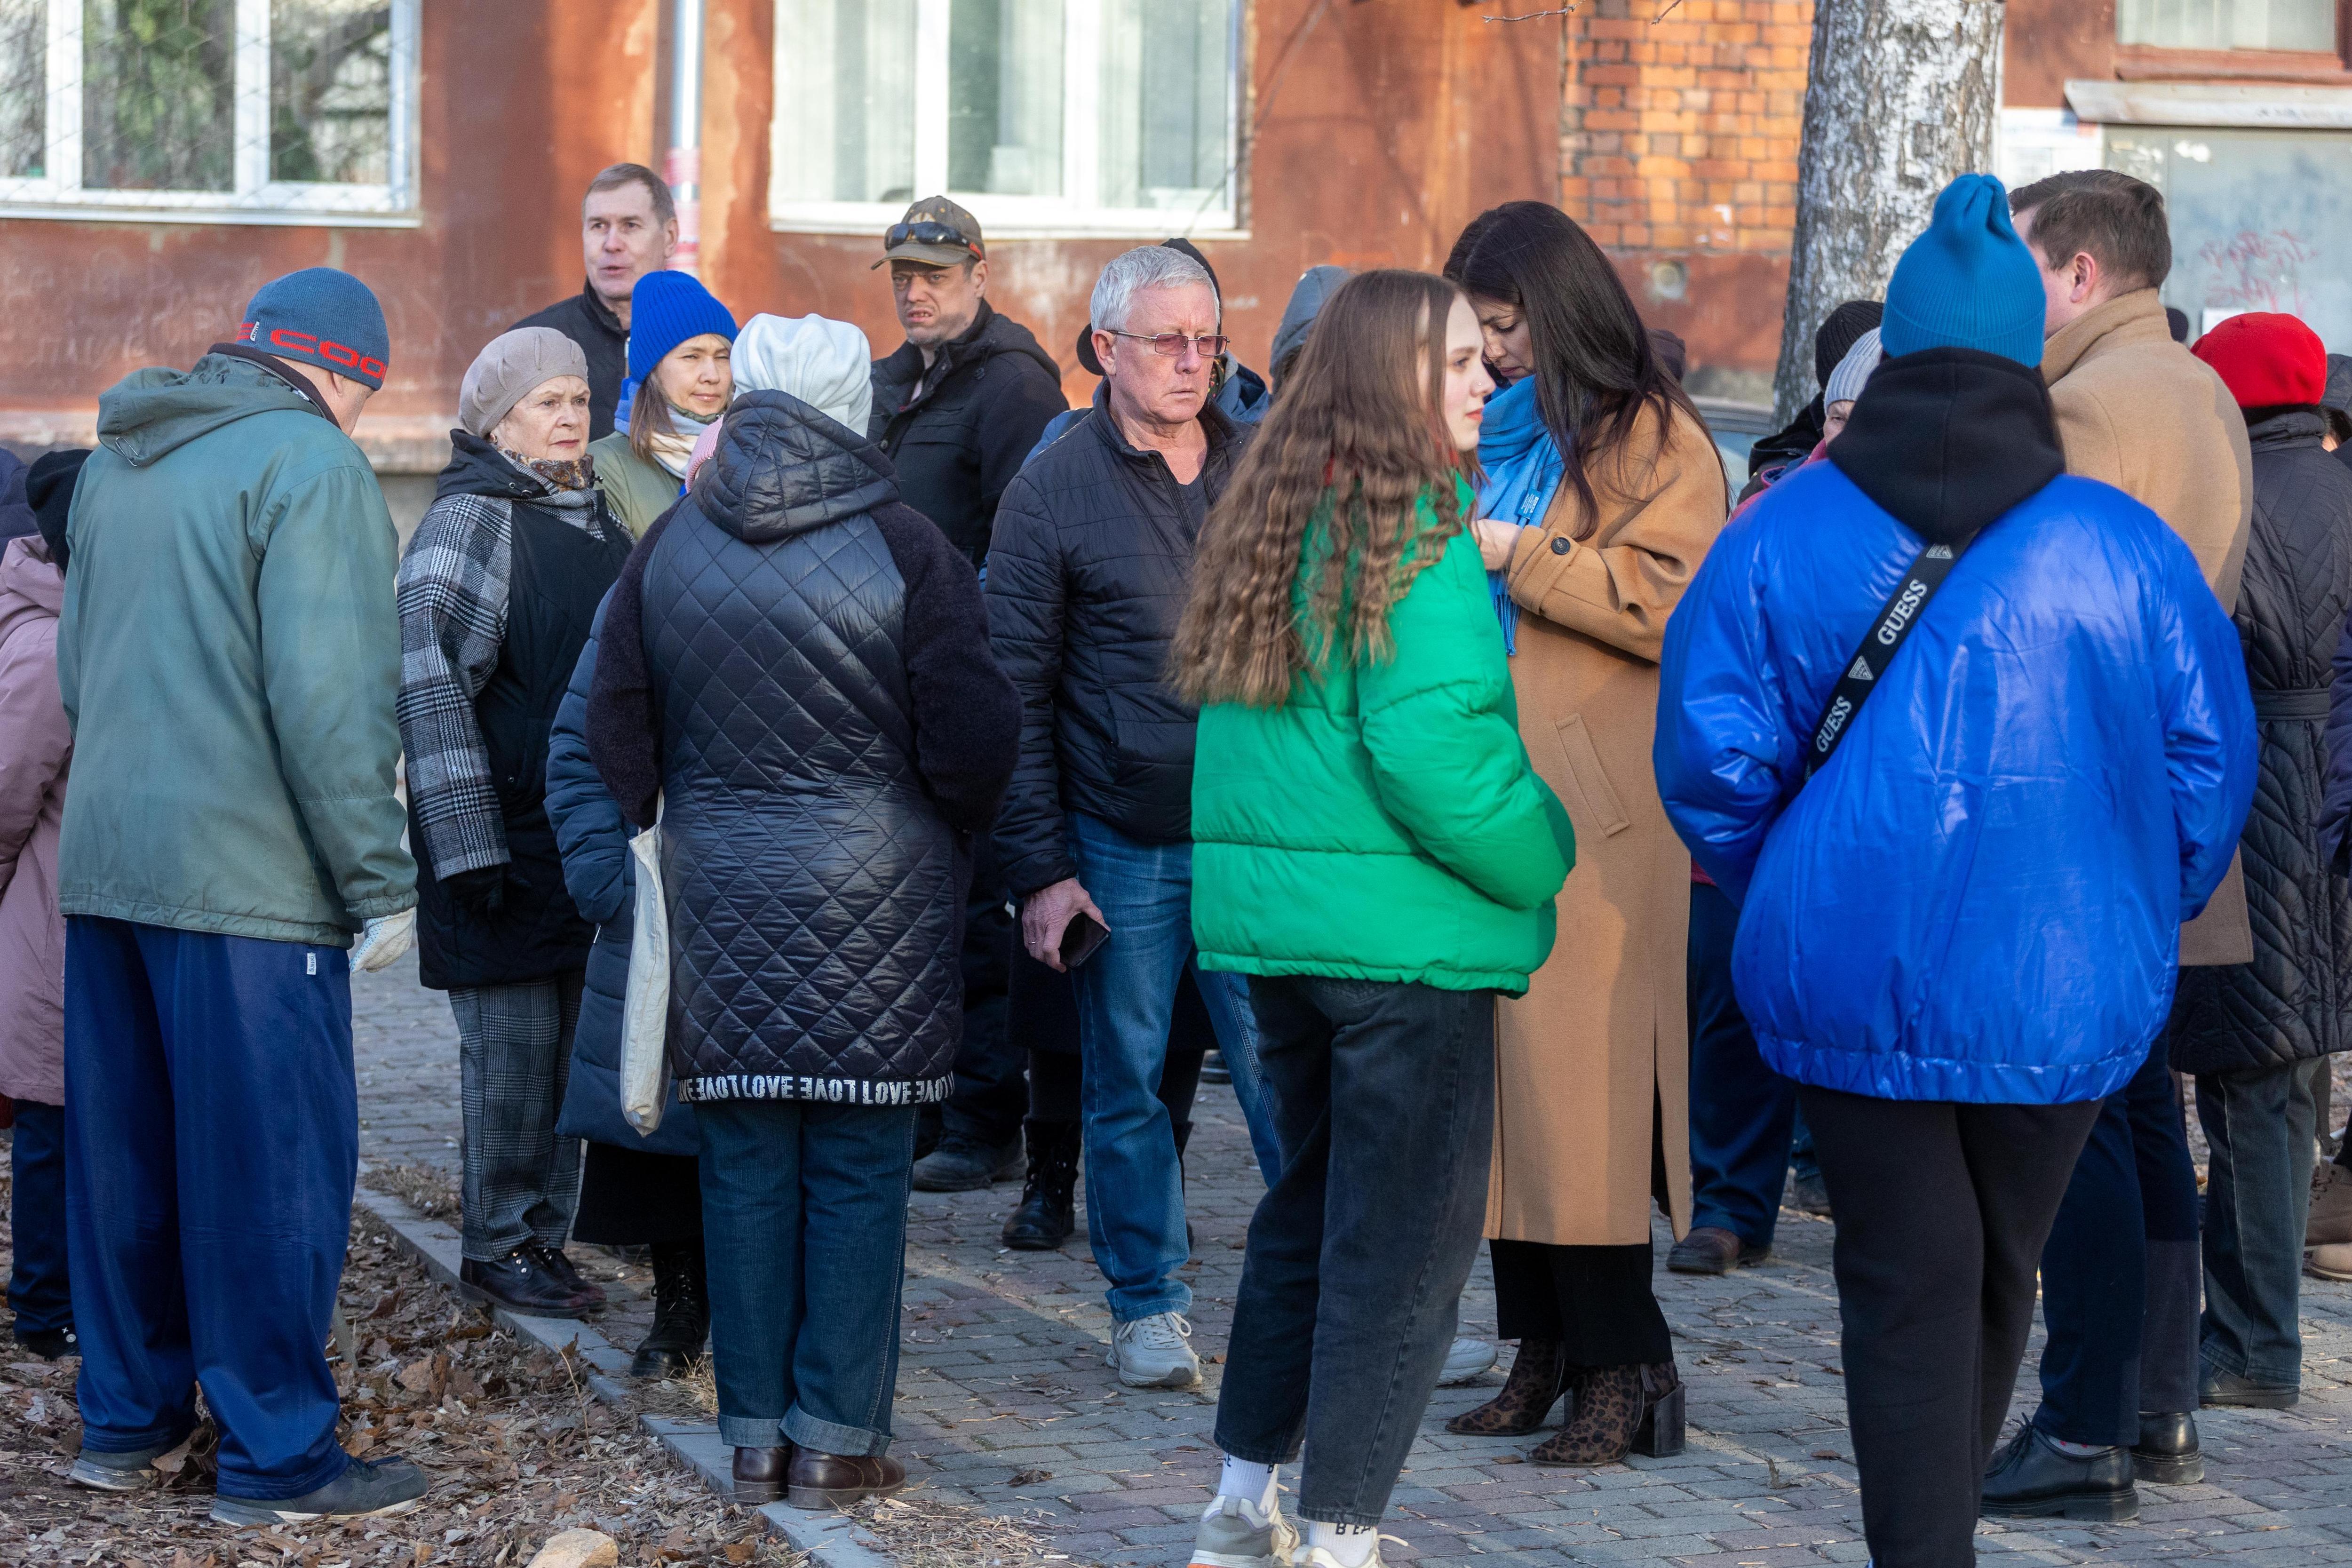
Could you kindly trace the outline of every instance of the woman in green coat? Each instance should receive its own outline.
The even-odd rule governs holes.
[[[724,414],[733,395],[731,353],[738,325],[730,310],[689,273],[666,270],[645,274],[634,288],[621,419],[615,431],[590,446],[596,480],[613,511],[633,537],[640,537],[680,496],[689,455],[701,433]]]
[[[1495,998],[1522,993],[1554,943],[1553,900],[1573,863],[1572,828],[1522,746],[1501,633],[1470,518],[1470,472],[1489,381],[1471,307],[1446,281],[1388,269],[1353,278],[1329,299],[1266,422],[1204,529],[1173,660],[1179,688],[1201,704],[1193,795],[1193,931],[1203,966],[1247,973],[1286,1164],[1252,1221],[1215,1432],[1225,1459],[1218,1494],[1202,1517],[1192,1562],[1253,1568],[1287,1562],[1297,1538],[1276,1504],[1274,1468],[1307,1451],[1297,1509],[1309,1529],[1297,1568],[1358,1568],[1379,1560],[1376,1529],[1438,1375],[1481,1232],[1492,1150]]]

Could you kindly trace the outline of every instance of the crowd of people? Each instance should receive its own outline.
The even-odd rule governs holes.
[[[450,462],[404,551],[352,430],[395,352],[373,291],[324,267],[272,280],[193,368],[141,370],[101,396],[98,449],[42,457],[0,514],[0,919],[16,1005],[0,1031],[0,1090],[14,1106],[15,1338],[37,1354],[80,1356],[81,1485],[138,1490],[207,1407],[221,1431],[215,1519],[238,1525],[370,1515],[423,1495],[415,1465],[343,1454],[327,1339],[357,1165],[350,975],[416,957],[459,1036],[463,1289],[521,1313],[576,1317],[603,1304],[567,1247],[646,1247],[656,1309],[632,1370],[662,1378],[709,1356],[739,1501],[843,1506],[907,1484],[890,1447],[908,1194],[1024,1183],[1003,1227],[1015,1251],[1067,1245],[1082,1206],[1124,1385],[1195,1385],[1184,1162],[1200,1085],[1230,1083],[1262,1178],[1229,1342],[1195,1568],[1364,1568],[1433,1392],[1498,1360],[1457,1309],[1485,1239],[1508,1376],[1450,1430],[1537,1442],[1533,1463],[1586,1468],[1681,1449],[1691,1401],[1654,1283],[1653,1220],[1671,1226],[1670,1270],[1718,1275],[1769,1258],[1783,1201],[1830,1214],[1865,1536],[1881,1568],[1963,1564],[1979,1515],[2133,1518],[2139,1487],[2199,1479],[2198,1408],[2295,1403],[2301,1275],[2352,1279],[2352,1140],[2324,1167],[2326,1068],[2352,1025],[2352,365],[2291,315],[2236,315],[2185,345],[2159,194],[2118,173],[1954,181],[1885,286],[1820,324],[1816,397],[1732,485],[1670,335],[1645,323],[1604,252],[1558,207],[1517,201],[1478,216],[1438,274],[1315,267],[1298,281],[1261,374],[1241,363],[1209,259],[1181,238],[1118,254],[1095,281],[1076,357],[1098,384],[1073,410],[1055,356],[992,303],[982,226],[946,197],[917,201],[882,239],[902,344],[882,356],[846,321],[736,312],[668,260],[678,226],[659,177],[616,164],[583,199],[584,289],[485,344],[462,380]],[[656,1115],[631,1100],[633,952],[669,964]],[[2048,1329],[2039,1409],[2000,1442],[2038,1298]],[[2191,1076],[2210,1173],[2200,1198],[2177,1075]],[[656,875],[667,931],[637,927]]]

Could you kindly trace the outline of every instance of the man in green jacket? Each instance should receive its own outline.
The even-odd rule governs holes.
[[[389,337],[375,296],[349,274],[312,268],[267,284],[246,310],[235,342],[217,344],[189,371],[139,371],[100,397],[100,447],[83,468],[68,521],[70,564],[58,639],[59,680],[77,749],[59,852],[59,906],[68,918],[66,1028],[69,1264],[84,1360],[79,1390],[85,1435],[72,1479],[102,1490],[138,1490],[161,1479],[153,1462],[193,1431],[197,1377],[220,1431],[215,1521],[244,1526],[380,1512],[422,1496],[426,1478],[407,1462],[352,1460],[336,1444],[337,1386],[322,1355],[347,1241],[357,1157],[349,970],[388,965],[410,945],[415,885],[395,791],[399,632],[393,603],[396,539],[373,472],[347,433],[384,375]]]

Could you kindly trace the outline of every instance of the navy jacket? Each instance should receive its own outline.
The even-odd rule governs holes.
[[[561,851],[564,881],[572,901],[597,931],[587,962],[571,1066],[558,1132],[639,1152],[691,1157],[698,1153],[698,1137],[690,1106],[672,1102],[651,1137],[640,1135],[621,1115],[620,1076],[625,996],[634,926],[635,870],[627,827],[590,758],[586,736],[586,710],[604,614],[602,604],[562,700],[549,740],[545,805]]]
[[[1699,864],[1743,906],[1733,964],[1737,992],[1768,1063],[1800,1082],[1881,1099],[2038,1104],[2097,1100],[2123,1087],[2164,1026],[2174,988],[2179,922],[2200,910],[2225,871],[2254,791],[2256,731],[2238,638],[2184,544],[2153,512],[2110,486],[2065,476],[2039,372],[1984,353],[1940,349],[1886,362],[1824,461],[1790,475],[1725,530],[1667,626],[1654,760],[1664,806]],[[1910,563],[1927,543],[1971,541],[1824,767],[1805,784],[1804,763],[1829,695]]]

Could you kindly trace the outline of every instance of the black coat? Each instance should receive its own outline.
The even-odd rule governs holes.
[[[927,373],[919,350],[910,343],[872,364],[873,399],[869,433],[896,467],[901,501],[930,519],[975,565],[985,559],[1000,500],[1053,417],[1066,409],[1058,367],[1026,328],[996,312],[983,300],[972,328],[942,348]]]
[[[584,284],[581,293],[548,307],[514,323],[515,328],[543,326],[561,331],[582,348],[586,358],[591,392],[591,440],[600,439],[614,431],[621,385],[626,378],[627,330],[590,284]]]
[[[432,988],[525,983],[579,969],[585,963],[594,931],[572,903],[545,799],[549,739],[560,705],[603,598],[628,557],[631,542],[598,491],[588,491],[589,527],[583,528],[538,500],[547,493],[482,439],[454,431],[453,458],[436,481],[436,506],[455,496],[505,500],[512,530],[506,610],[498,661],[472,704],[499,808],[508,857],[499,909],[484,911],[453,898],[425,849],[419,847],[417,923],[421,980]],[[412,799],[409,839],[420,847],[429,841]]]
[[[987,654],[984,611],[972,569],[922,516],[899,504],[889,463],[871,442],[787,394],[757,392],[737,401],[696,488],[640,542],[606,609],[586,721],[592,757],[625,818],[646,821],[657,783],[672,932],[672,1059],[681,1100],[796,1099],[899,1106],[945,1099],[964,994],[959,959],[970,832],[987,825],[1012,769],[1017,719],[1011,689]]]
[[[1022,703],[1021,760],[996,828],[996,846],[1009,889],[1020,897],[1076,874],[1066,837],[1065,812],[1087,813],[1136,839],[1162,843],[1188,840],[1197,711],[1169,689],[1164,677],[1169,649],[1187,597],[1197,528],[1165,458],[1129,444],[1108,410],[1106,386],[1087,416],[1038,457],[1009,486],[999,513],[987,584],[991,637],[997,662],[1013,679]],[[1223,493],[1246,437],[1212,405],[1201,415],[1209,447],[1202,475],[1209,502]]]
[[[2329,868],[2338,854],[2352,784],[2352,649],[2346,641],[2352,605],[2352,476],[2320,448],[2321,416],[2311,410],[2287,410],[2251,425],[2255,498],[2247,556],[2236,613],[2261,734],[2261,778],[2241,844],[2255,949],[2252,963],[2182,969],[2170,1028],[2170,1064],[2178,1070],[2201,1073],[2277,1067],[2352,1048],[2352,886]],[[2328,696],[2331,665],[2336,687],[2333,718]]]

